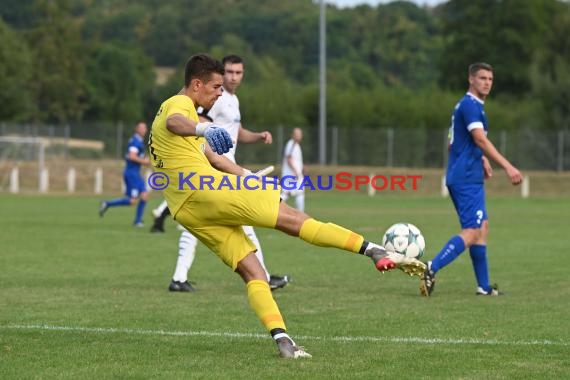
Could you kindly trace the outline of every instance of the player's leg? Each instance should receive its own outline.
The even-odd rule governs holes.
[[[418,260],[409,258],[398,254],[388,252],[381,246],[364,240],[362,236],[333,223],[323,223],[312,218],[303,212],[289,206],[284,202],[280,202],[279,190],[276,186],[272,188],[270,184],[263,185],[260,183],[259,187],[237,190],[235,185],[232,190],[226,188],[214,191],[203,191],[194,193],[193,202],[187,203],[189,210],[211,224],[240,225],[248,225],[278,229],[290,235],[298,237],[312,244],[325,247],[333,247],[368,256],[372,259],[378,270],[385,271],[398,267],[408,274],[421,276],[427,266]]]
[[[125,197],[109,200],[100,201],[99,212],[100,217],[103,217],[106,211],[110,208],[120,206],[129,206],[135,203],[138,196],[138,191],[131,178],[127,174],[123,174],[123,178],[125,185]]]
[[[263,252],[261,246],[257,237],[254,229],[250,226],[243,226],[244,231],[247,236],[257,248],[255,253],[260,263],[266,274],[267,280],[269,283],[271,291],[282,288],[288,284],[289,280],[289,276],[287,275],[283,276],[273,275],[270,274],[265,265]]]
[[[176,265],[172,280],[169,286],[169,291],[190,292],[195,291],[195,290],[188,281],[188,273],[191,267],[195,257],[196,248],[198,239],[186,230],[181,233],[179,240],[179,245],[178,256]]]
[[[120,198],[108,200],[104,200],[100,202],[99,209],[99,213],[100,217],[103,217],[106,212],[109,208],[120,206],[129,206],[133,203],[132,202],[131,198],[127,197],[122,197],[124,198]]]
[[[270,274],[267,269],[264,262],[263,252],[262,251],[261,246],[253,228],[254,227],[248,226],[243,226],[243,229],[246,235],[256,247],[256,250],[255,255],[256,255],[261,266],[266,274],[267,282],[270,278]]]
[[[166,205],[166,201],[163,201],[157,208],[153,210],[153,214],[154,218],[153,225],[151,228],[150,232],[165,232],[164,228],[164,224],[166,219],[169,215],[171,215],[170,211],[168,207],[162,207],[163,203],[164,204]],[[158,216],[157,212],[159,212]]]
[[[204,191],[194,197],[193,202],[186,203],[176,216],[176,220],[188,229],[229,267],[241,276],[246,284],[247,294],[250,305],[262,323],[272,336],[278,346],[281,356],[289,358],[310,357],[304,350],[296,346],[292,340],[287,334],[284,320],[272,295],[266,277],[265,271],[254,253],[256,247],[247,237],[241,225],[215,224],[208,224],[212,217],[219,223],[225,219],[228,208],[223,196]],[[218,199],[219,203],[210,204],[210,195],[214,199]],[[204,201],[201,208],[196,206],[197,199]]]
[[[236,271],[242,278],[246,284],[249,302],[251,307],[274,339],[278,347],[280,356],[284,358],[308,358],[312,356],[301,347],[298,347],[287,332],[284,320],[276,302],[273,297],[268,283],[264,280],[265,272],[255,254],[251,253],[239,261],[237,266]]]
[[[135,219],[133,223],[134,226],[139,227],[143,227],[143,221],[142,219],[144,214],[144,210],[146,206],[146,204],[149,198],[149,193],[145,191],[146,192],[141,192],[138,202],[135,215]]]
[[[156,218],[160,217],[163,212],[168,208],[167,202],[168,201],[164,200],[152,211],[154,217]]]
[[[460,234],[452,236],[433,259],[427,263],[427,268],[422,277],[422,281],[420,285],[420,291],[423,296],[430,296],[434,289],[435,285],[435,275],[442,269],[453,262],[465,249],[475,243],[479,237],[484,215],[486,216],[484,209],[484,202],[481,201],[481,194],[484,198],[483,185],[470,185],[448,186],[449,193],[457,213],[462,229]]]
[[[497,285],[491,285],[489,277],[489,273],[487,255],[487,239],[489,226],[488,225],[488,220],[484,220],[481,228],[479,238],[469,248],[470,255],[476,279],[477,285],[476,295],[490,295],[497,296],[503,294],[497,290]]]
[[[365,240],[363,236],[336,224],[332,223],[324,223],[314,219],[305,213],[293,208],[282,202],[279,206],[279,212],[275,228],[293,236],[297,236],[309,243],[323,247],[332,247],[355,253],[361,254],[370,257],[378,270],[385,271],[398,268],[411,275],[421,276],[425,268],[425,264],[417,260],[388,252],[382,246]]]
[[[145,181],[139,173],[135,179],[137,188],[140,195],[139,197],[135,215],[135,219],[133,225],[137,227],[143,227],[143,223],[142,219],[144,214],[145,207],[150,195],[146,188]]]

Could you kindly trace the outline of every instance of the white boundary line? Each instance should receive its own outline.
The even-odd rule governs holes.
[[[295,336],[295,340],[318,340],[344,342],[377,342],[400,343],[410,343],[432,345],[498,345],[521,346],[570,346],[569,342],[562,341],[542,340],[518,341],[506,341],[470,338],[456,339],[433,338],[411,337],[385,337],[363,336],[332,336],[328,337],[320,336]],[[57,331],[65,331],[91,333],[116,334],[150,335],[165,336],[176,336],[191,337],[195,336],[216,337],[260,339],[266,339],[270,337],[266,334],[249,333],[214,332],[208,331],[176,331],[154,330],[119,328],[102,328],[70,326],[36,325],[15,325],[0,325],[0,329]]]

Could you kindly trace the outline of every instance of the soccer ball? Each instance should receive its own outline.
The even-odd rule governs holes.
[[[425,240],[423,235],[419,229],[414,225],[410,223],[396,223],[387,229],[382,240],[382,244],[386,250],[396,252],[406,256],[406,257],[419,259],[424,254],[425,248]]]

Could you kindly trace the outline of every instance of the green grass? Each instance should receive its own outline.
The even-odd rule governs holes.
[[[190,276],[199,290],[196,294],[171,294],[166,290],[176,261],[178,233],[173,222],[167,223],[167,234],[157,235],[130,226],[135,208],[112,209],[102,220],[96,214],[98,199],[90,197],[35,197],[0,195],[0,379],[156,378],[161,379],[261,379],[284,378],[317,379],[416,379],[420,378],[461,379],[552,379],[570,378],[568,357],[570,341],[570,287],[568,283],[568,222],[570,198],[545,199],[489,198],[491,225],[489,248],[491,277],[508,294],[503,297],[475,297],[474,278],[467,253],[440,273],[433,297],[429,299],[419,297],[418,281],[399,272],[379,274],[368,259],[333,249],[317,248],[275,231],[258,229],[268,267],[275,273],[291,273],[294,281],[287,287],[274,293],[292,336],[314,356],[311,360],[288,361],[277,358],[276,348],[249,307],[242,281],[201,245]],[[427,257],[431,258],[459,227],[449,199],[383,195],[370,198],[359,193],[309,193],[307,203],[310,214],[325,221],[334,221],[364,234],[370,240],[379,240],[384,229],[397,221],[409,221],[421,227],[427,241]]]

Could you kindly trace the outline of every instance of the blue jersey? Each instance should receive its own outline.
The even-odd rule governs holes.
[[[483,161],[482,160],[483,152],[475,143],[470,132],[477,128],[483,128],[486,135],[488,128],[487,119],[484,110],[484,102],[468,92],[456,105],[453,114],[450,129],[450,138],[449,157],[446,178],[446,185],[478,183],[482,184],[484,181]]]
[[[137,134],[135,134],[129,139],[126,156],[125,158],[126,160],[125,172],[135,173],[139,173],[140,171],[141,164],[136,162],[131,161],[128,157],[129,157],[129,152],[135,152],[139,158],[143,158],[145,155],[145,145],[142,137]]]

